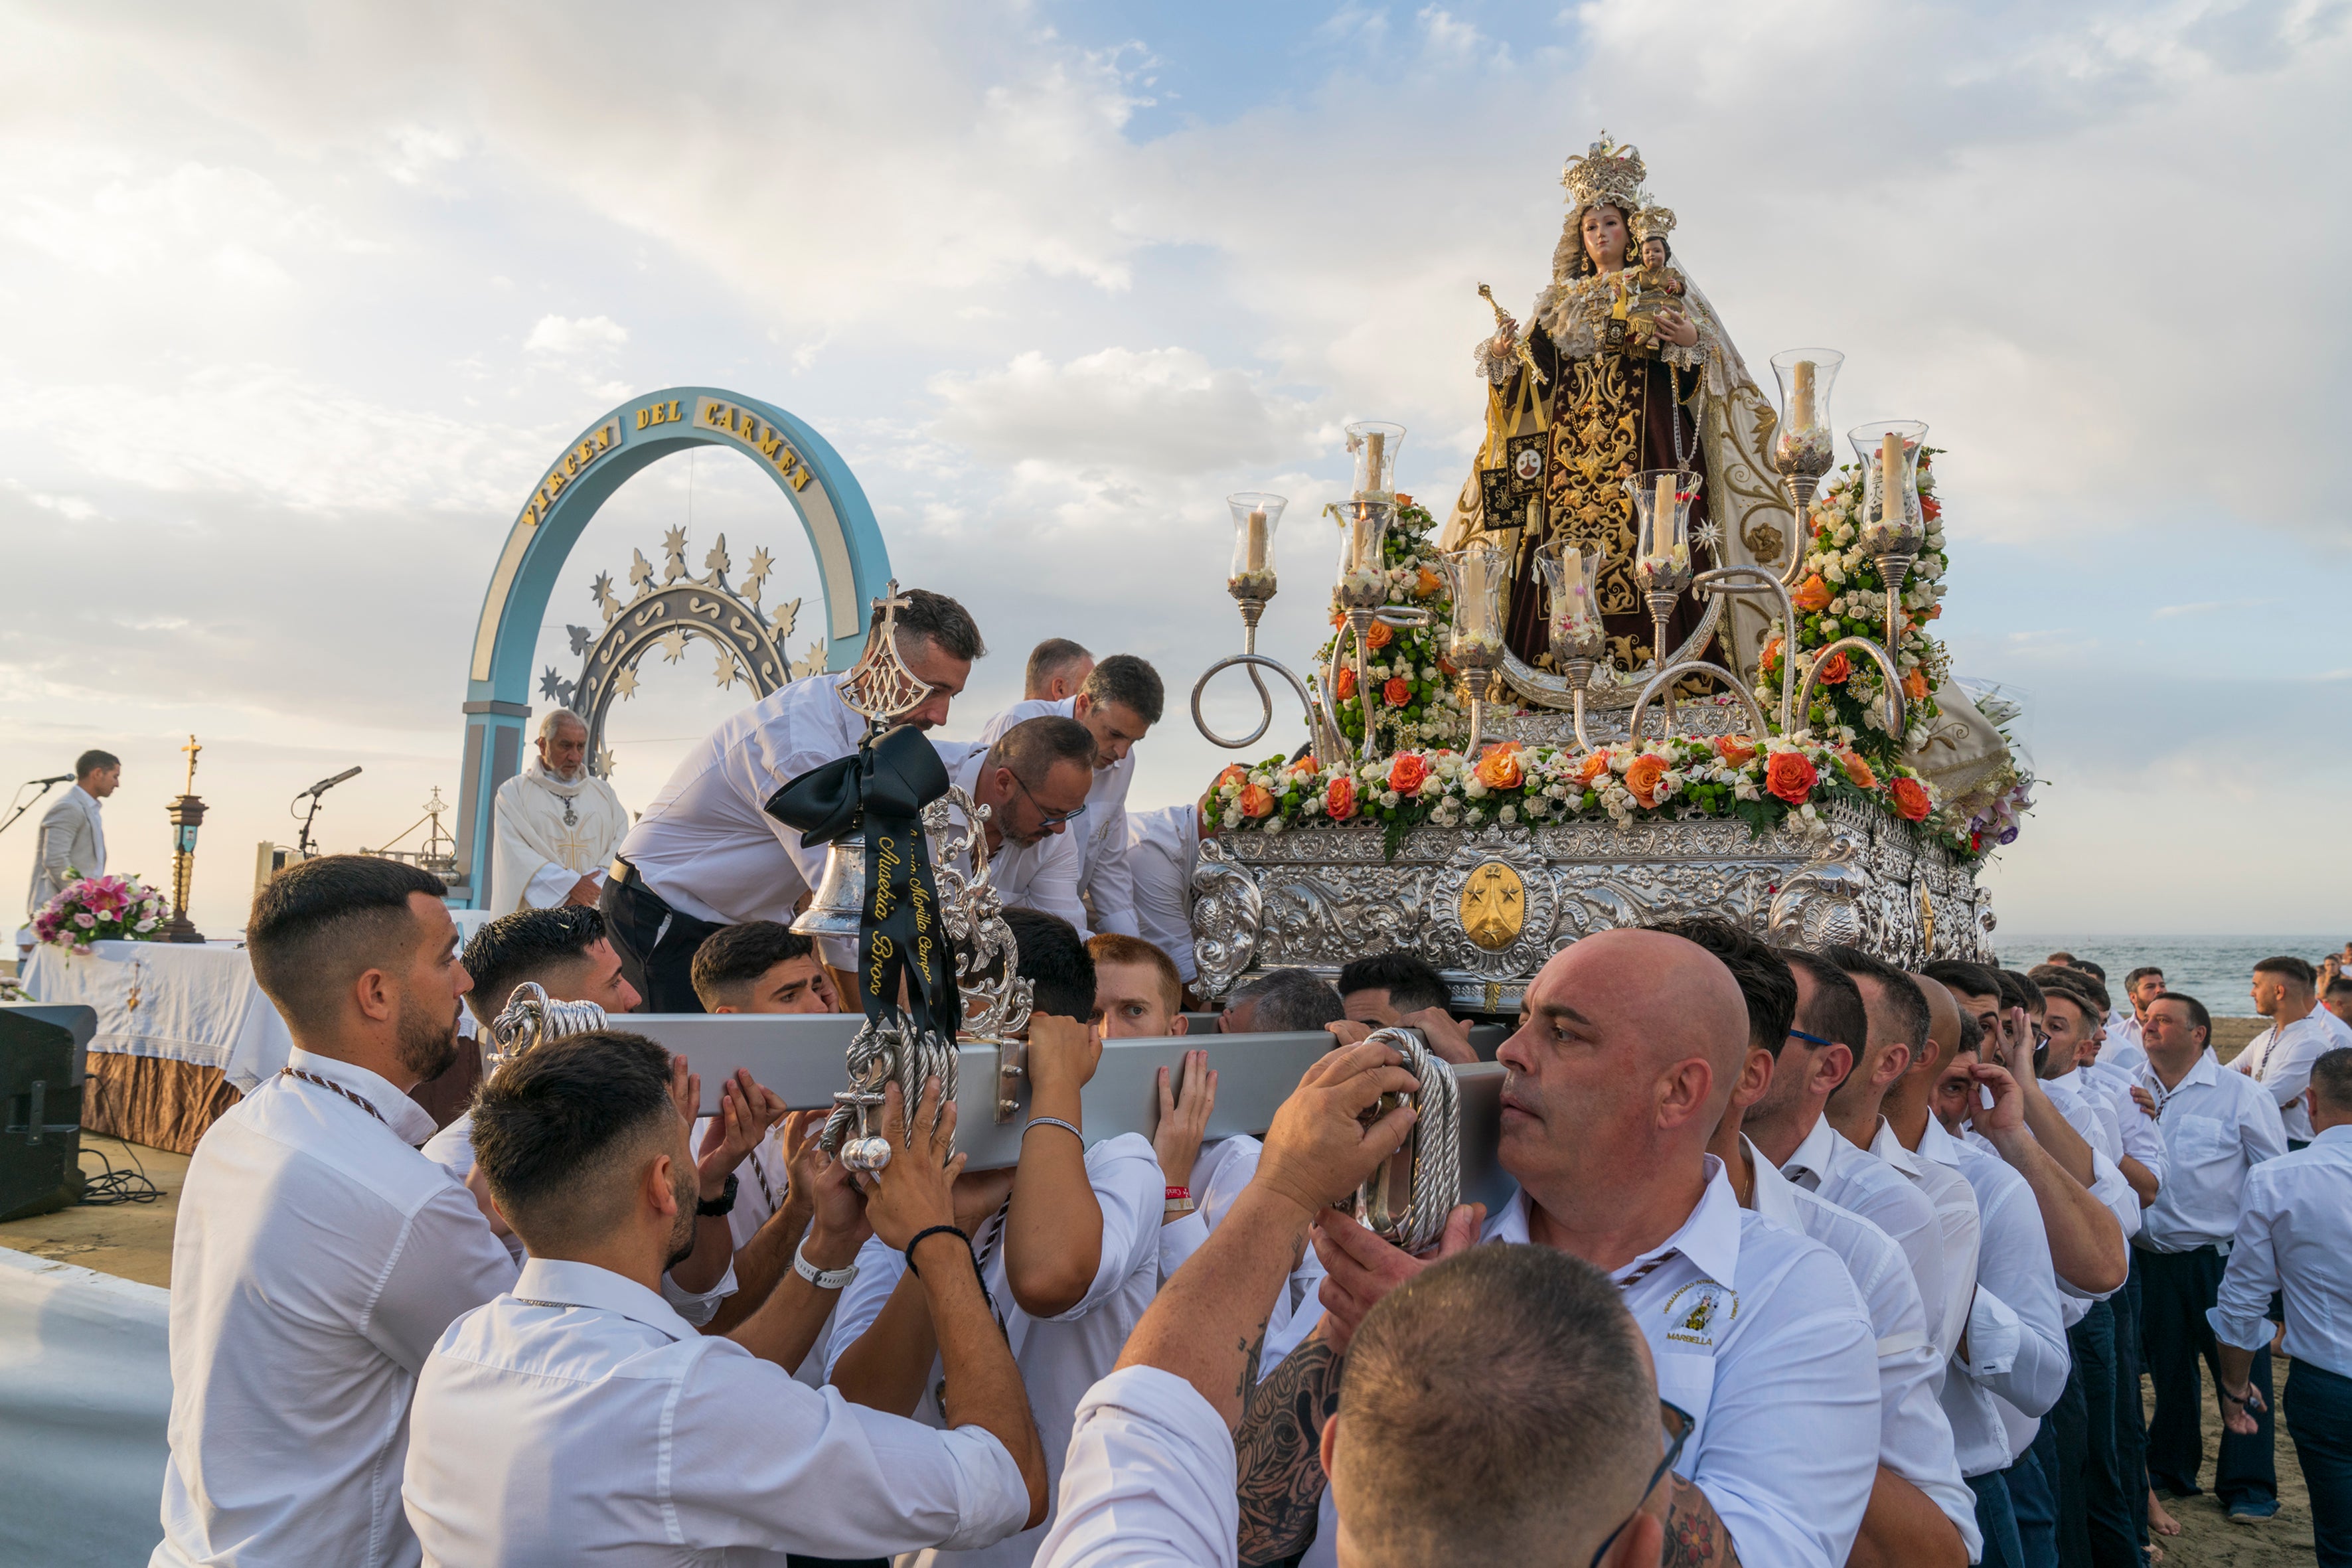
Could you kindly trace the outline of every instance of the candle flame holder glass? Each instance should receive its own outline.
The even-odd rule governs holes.
[[[1602,560],[1599,552],[1557,541],[1538,551],[1537,563],[1549,593],[1548,634],[1554,662],[1565,671],[1571,662],[1596,663],[1605,651],[1605,635],[1597,599]],[[1589,682],[1591,670],[1583,672]]]
[[[1854,427],[1848,436],[1861,466],[1864,488],[1857,542],[1871,555],[1915,554],[1923,542],[1925,531],[1916,482],[1916,466],[1927,426],[1923,421],[1876,421]]]
[[[1650,469],[1622,481],[1635,507],[1637,548],[1634,576],[1646,594],[1677,595],[1689,585],[1693,573],[1689,543],[1689,514],[1701,489],[1702,476],[1690,469]]]
[[[1360,499],[1337,503],[1331,510],[1339,527],[1340,547],[1334,593],[1337,604],[1349,610],[1371,611],[1387,602],[1389,585],[1385,556],[1385,534],[1394,511],[1392,503]]]
[[[1225,498],[1233,517],[1234,538],[1227,589],[1237,601],[1263,603],[1276,595],[1277,584],[1276,563],[1276,539],[1287,498],[1265,492],[1240,492]]]
[[[1830,420],[1831,395],[1844,356],[1838,351],[1818,348],[1800,348],[1772,356],[1780,398],[1778,425],[1772,454],[1773,466],[1783,477],[1817,479],[1829,471],[1834,461],[1834,437]]]
[[[1406,430],[1402,425],[1378,421],[1363,421],[1344,426],[1349,450],[1353,459],[1352,495],[1358,499],[1392,502],[1395,491],[1395,464]]]
[[[1449,631],[1447,662],[1466,672],[1482,672],[1500,666],[1504,649],[1501,595],[1508,567],[1507,554],[1498,544],[1479,542],[1444,557],[1453,598],[1453,618]]]

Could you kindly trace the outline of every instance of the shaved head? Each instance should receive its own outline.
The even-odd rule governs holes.
[[[1684,938],[1655,931],[1616,930],[1588,936],[1554,955],[1527,992],[1520,1027],[1497,1055],[1511,1074],[1503,1091],[1502,1163],[1549,1210],[1580,1189],[1595,1196],[1627,1180],[1648,1181],[1660,1170],[1684,1169],[1695,1179],[1705,1145],[1726,1109],[1744,1066],[1750,1031],[1746,1003],[1729,971],[1713,954]]]
[[[1949,991],[1943,985],[1923,974],[1914,973],[1910,976],[1927,1003],[1929,1016],[1930,1065],[1927,1069],[1930,1079],[1940,1074],[1958,1047],[1961,1036],[1960,1012]]]

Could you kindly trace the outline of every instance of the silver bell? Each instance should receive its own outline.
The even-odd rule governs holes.
[[[863,831],[829,844],[824,873],[808,906],[789,926],[793,932],[815,939],[832,939],[847,943],[854,952],[860,935],[860,922],[865,910],[866,845]]]

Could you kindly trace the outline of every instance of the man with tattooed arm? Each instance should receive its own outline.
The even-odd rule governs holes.
[[[1852,1550],[1877,1470],[1879,1396],[1874,1342],[1865,1310],[1844,1268],[1826,1247],[1741,1209],[1720,1162],[1705,1152],[1745,1062],[1748,1021],[1740,991],[1722,963],[1697,945],[1664,932],[1625,930],[1591,935],[1556,954],[1527,992],[1520,1027],[1497,1054],[1507,1068],[1499,1161],[1521,1189],[1485,1226],[1486,1240],[1545,1244],[1587,1261],[1612,1278],[1650,1350],[1661,1399],[1688,1418],[1668,1487],[1664,1562],[1680,1568],[1748,1562],[1840,1568]],[[1325,1416],[1339,1407],[1349,1337],[1376,1301],[1428,1268],[1334,1211],[1319,1219],[1315,1244],[1328,1268],[1323,1324],[1254,1392],[1239,1432],[1242,1563],[1270,1563],[1296,1556],[1315,1528],[1323,1489],[1315,1444]],[[1460,1209],[1435,1257],[1465,1249],[1476,1222]],[[1310,1561],[1332,1561],[1333,1511],[1327,1506]]]

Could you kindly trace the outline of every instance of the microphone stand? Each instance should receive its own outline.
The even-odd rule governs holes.
[[[298,837],[297,854],[303,859],[310,858],[312,844],[311,828],[316,814],[321,804],[321,795],[320,792],[309,792],[310,803],[308,814],[304,819]]]
[[[0,822],[0,834],[4,832],[29,810],[30,805],[38,802],[58,780],[40,781],[41,788],[32,798],[16,805],[13,811],[5,822]]]

